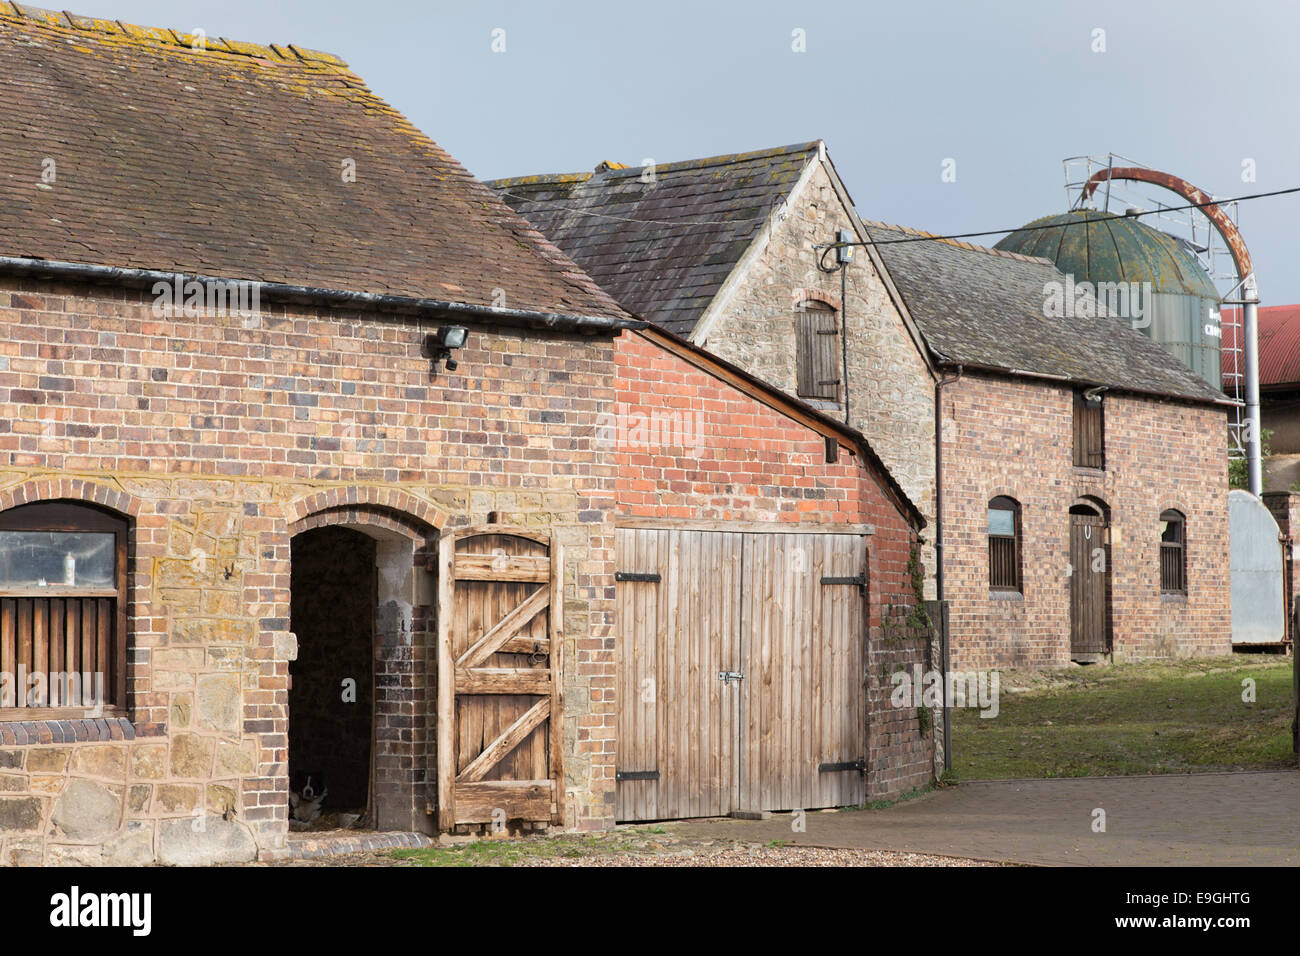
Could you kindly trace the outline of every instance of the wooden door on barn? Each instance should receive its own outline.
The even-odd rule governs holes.
[[[743,611],[744,679],[740,809],[753,812],[857,805],[865,801],[865,604],[867,559],[865,541],[861,536],[830,534],[758,534],[746,536],[746,584]]]
[[[857,804],[865,798],[865,670],[866,546],[861,535],[739,533],[719,531],[622,529],[616,531],[618,651],[617,819],[646,820]]]
[[[1084,661],[1093,660],[1110,652],[1110,626],[1109,603],[1110,562],[1109,529],[1103,508],[1092,502],[1079,502],[1070,508],[1070,583],[1071,659]]]
[[[563,817],[562,721],[563,707],[563,558],[560,546],[544,533],[489,525],[446,535],[440,543],[437,700],[437,801],[439,829],[446,831],[458,825],[525,822],[561,824]]]

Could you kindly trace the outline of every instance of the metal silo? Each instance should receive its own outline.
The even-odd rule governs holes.
[[[1221,362],[1220,296],[1209,276],[1179,239],[1148,226],[1137,219],[1092,209],[1080,209],[1039,219],[1001,239],[995,249],[1052,260],[1061,271],[1078,283],[1089,282],[1100,292],[1133,294],[1125,320],[1154,340],[1216,388],[1222,387]],[[1099,294],[1098,299],[1104,301],[1110,296]]]

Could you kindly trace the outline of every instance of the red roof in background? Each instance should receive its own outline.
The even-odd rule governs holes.
[[[1258,312],[1259,327],[1260,387],[1300,384],[1300,304],[1259,307]],[[1222,359],[1223,373],[1227,375],[1235,370],[1235,353],[1228,351],[1236,343],[1240,328],[1240,309],[1225,309],[1221,312],[1223,355]],[[1231,382],[1224,382],[1226,391]]]

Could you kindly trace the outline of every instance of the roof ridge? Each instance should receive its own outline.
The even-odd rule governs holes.
[[[483,180],[484,184],[492,188],[526,185],[577,182],[583,182],[591,178],[592,173],[570,173],[566,174],[541,174]]]
[[[190,34],[167,28],[145,27],[113,20],[84,16],[64,11],[56,11],[4,0],[0,0],[0,20],[21,20],[80,33],[97,33],[200,52],[213,52],[261,59],[274,64],[306,64],[347,69],[348,63],[335,55],[290,44],[280,45],[274,44],[266,45],[198,34]]]
[[[984,253],[992,256],[1030,263],[1054,265],[1051,260],[1044,257],[1030,256],[949,238],[919,229],[862,218],[864,225],[933,239],[939,242],[969,251]]]
[[[802,143],[788,144],[784,146],[767,148],[741,153],[721,154],[709,157],[665,163],[653,163],[656,174],[666,171],[707,168],[713,166],[728,165],[785,154],[794,154],[816,150],[821,140],[814,140]],[[613,169],[606,170],[601,174],[615,179],[624,176],[640,176],[645,166],[638,165],[619,170]]]
[[[750,161],[778,155],[808,152],[817,149],[821,139],[807,142],[769,148],[743,153],[734,153],[668,163],[654,163],[654,171],[658,174],[668,171],[705,168]],[[562,174],[541,174],[485,180],[487,184],[495,186],[579,182],[587,181],[598,175],[609,179],[643,175],[644,165],[613,167],[608,162],[600,164],[608,167],[598,172],[586,172]]]

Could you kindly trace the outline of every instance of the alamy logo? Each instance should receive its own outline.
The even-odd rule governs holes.
[[[186,279],[178,273],[171,282],[161,281],[154,283],[151,291],[154,296],[153,313],[156,317],[169,318],[180,316],[198,318],[206,315],[222,317],[231,315],[246,319],[260,319],[260,283],[247,281]]]
[[[891,674],[891,682],[894,686],[890,704],[896,708],[919,707],[980,708],[980,718],[994,718],[999,714],[1000,674],[996,671],[942,672],[935,670],[923,671],[919,664],[913,666],[912,671],[901,670]]]
[[[1064,282],[1050,281],[1044,284],[1044,316],[1050,318],[1094,318],[1105,315],[1128,320],[1134,330],[1151,326],[1150,307],[1152,288],[1150,282],[1075,282],[1073,274],[1066,274]]]
[[[101,717],[106,702],[104,674],[100,672],[27,671],[25,664],[19,663],[16,674],[8,671],[0,672],[0,708],[14,708],[21,698],[23,707],[78,706],[85,708],[87,717]]]
[[[124,927],[131,928],[135,937],[149,936],[151,929],[151,893],[82,893],[77,885],[73,885],[68,893],[56,893],[51,898],[50,926],[62,928],[95,927],[117,928]]]

